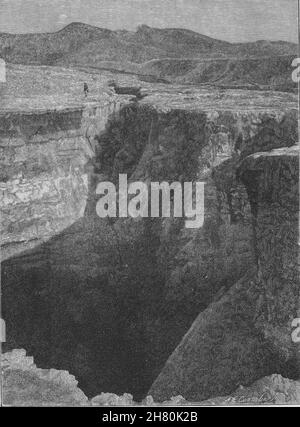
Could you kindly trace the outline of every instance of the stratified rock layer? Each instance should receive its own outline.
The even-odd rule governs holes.
[[[118,107],[115,101],[103,105],[95,103],[89,106],[66,109],[62,111],[40,110],[30,112],[18,111],[0,114],[0,168],[1,232],[2,256],[3,260],[24,250],[37,245],[57,234],[74,222],[84,214],[88,192],[88,166],[94,155],[94,136],[102,131],[108,118]]]

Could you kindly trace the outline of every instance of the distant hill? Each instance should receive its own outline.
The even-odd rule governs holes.
[[[163,78],[167,76],[172,80],[178,80],[185,83],[201,83],[216,80],[222,80],[220,73],[224,72],[224,67],[220,67],[220,62],[215,60],[220,58],[228,61],[225,67],[229,74],[223,82],[227,84],[241,78],[250,66],[249,78],[256,82],[256,76],[252,69],[259,62],[260,74],[266,68],[271,79],[274,74],[278,77],[278,71],[272,67],[278,67],[280,75],[287,73],[287,59],[281,59],[282,54],[286,58],[297,54],[297,48],[296,44],[285,42],[258,41],[253,43],[231,43],[211,38],[186,29],[163,29],[151,28],[145,25],[140,26],[136,32],[103,29],[80,23],[73,23],[54,33],[14,35],[0,32],[0,56],[10,63],[46,65],[77,66],[91,66],[141,74],[149,74]],[[272,66],[263,66],[263,61],[269,62],[269,59],[262,59],[266,56],[272,58]],[[211,73],[211,77],[205,77]]]
[[[200,60],[170,59],[152,60],[142,65],[141,70],[144,74],[162,76],[166,79],[177,83],[190,84],[204,84],[215,85],[221,87],[246,87],[254,89],[267,89],[287,91],[292,91],[297,88],[296,84],[291,80],[291,64],[294,58],[293,54],[279,56],[257,57],[223,58]]]

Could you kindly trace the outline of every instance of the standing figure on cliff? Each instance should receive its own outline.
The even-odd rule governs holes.
[[[88,84],[86,83],[84,83],[84,91],[85,97],[87,97],[89,92]]]

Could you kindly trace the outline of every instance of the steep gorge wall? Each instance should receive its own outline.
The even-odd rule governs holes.
[[[241,180],[236,179],[236,171],[242,159],[252,153],[282,146],[292,146],[296,141],[296,111],[280,112],[253,112],[213,111],[207,112],[178,110],[160,111],[148,105],[142,107],[130,106],[121,111],[118,119],[108,125],[107,131],[99,140],[99,161],[105,177],[117,182],[119,173],[128,173],[129,180],[154,181],[201,181],[205,182],[205,226],[199,230],[186,230],[182,221],[177,219],[153,220],[153,233],[160,240],[156,263],[163,270],[164,294],[177,313],[190,311],[195,304],[195,313],[212,300],[217,292],[224,291],[245,274],[247,270],[256,265],[251,208],[246,188]],[[148,221],[142,220],[137,222],[141,228]]]
[[[108,118],[118,107],[116,101],[106,105],[93,105],[89,107],[48,111],[25,112],[19,111],[0,113],[0,162],[1,228],[2,260],[31,247],[35,246],[57,234],[84,214],[88,190],[88,164],[94,156],[93,137],[104,129]]]
[[[90,167],[88,185],[82,193],[86,201],[84,215],[72,218],[72,224],[55,234],[50,240],[7,260],[3,265],[4,316],[7,322],[8,336],[7,350],[21,347],[34,356],[39,366],[66,369],[76,375],[84,392],[91,396],[100,392],[131,393],[139,400],[143,397],[199,313],[225,298],[230,309],[230,329],[236,321],[236,331],[240,327],[239,316],[245,319],[245,328],[249,329],[247,310],[252,308],[252,298],[249,294],[249,305],[243,300],[240,305],[232,287],[249,272],[255,271],[257,266],[251,207],[245,186],[236,177],[236,170],[242,159],[256,152],[296,144],[297,111],[207,111],[182,109],[162,111],[154,106],[145,103],[128,105],[110,117],[95,146],[95,156]],[[96,200],[95,191],[98,181],[109,179],[117,183],[118,173],[128,173],[129,180],[158,181],[205,181],[205,223],[201,230],[188,230],[181,219],[100,220],[95,213]],[[254,336],[236,377],[228,380],[221,367],[236,365],[236,356],[222,352],[224,347],[202,352],[208,363],[213,354],[220,363],[219,389],[211,385],[212,375],[207,373],[203,398],[219,395],[226,381],[233,390],[244,381],[252,380],[244,373],[248,363],[254,374],[253,380],[275,371],[276,365],[266,368],[266,361],[270,353],[267,346],[259,347],[260,334]],[[157,399],[185,394],[186,388],[180,383],[166,392],[160,385],[153,389]],[[243,348],[244,334],[237,332],[236,345]],[[209,326],[211,331],[216,331],[217,317]],[[214,339],[222,345],[222,337],[217,334]],[[219,316],[227,313],[220,305]],[[261,358],[263,362],[258,366],[255,361]]]
[[[181,181],[198,180],[206,182],[205,201],[205,226],[199,230],[186,230],[181,220],[152,220],[128,221],[127,225],[116,223],[116,228],[128,228],[134,241],[133,246],[138,247],[155,242],[148,259],[144,256],[141,261],[143,273],[143,284],[138,284],[136,300],[141,309],[130,330],[140,323],[143,331],[150,331],[146,342],[142,332],[140,338],[147,355],[147,363],[154,376],[159,372],[163,360],[185,333],[197,314],[219,299],[238,281],[243,279],[245,274],[255,274],[257,267],[257,254],[251,207],[244,183],[236,178],[237,169],[241,161],[251,153],[283,146],[292,146],[297,141],[296,112],[228,112],[216,111],[205,113],[197,111],[172,110],[161,112],[146,105],[142,108],[128,107],[122,112],[119,120],[108,127],[107,135],[99,140],[101,156],[100,163],[106,165],[105,175],[116,181],[119,173],[127,173],[131,180],[154,181]],[[248,355],[241,363],[236,376],[231,374],[231,379],[221,375],[224,364],[228,363],[228,375],[234,368],[230,363],[236,364],[236,355],[219,352],[222,365],[218,386],[221,392],[227,381],[230,392],[243,381],[250,381],[281,368],[279,359],[272,365],[269,360],[270,352],[258,333],[254,330],[251,344],[246,351]],[[145,304],[139,293],[150,301],[155,284],[159,296],[156,303],[159,308],[153,314],[153,304]],[[245,327],[249,330],[247,315],[253,304],[250,296],[249,301],[240,307],[241,316],[245,318]],[[239,305],[234,296],[230,302],[232,308],[231,317],[235,324]],[[146,274],[151,264],[151,274],[157,271],[158,283],[151,282]],[[206,396],[218,393],[218,389],[210,389],[211,372],[208,379]],[[167,398],[180,394],[184,387],[180,387],[168,394]],[[211,361],[211,354],[219,354],[210,347],[206,359]],[[236,343],[243,349],[243,331]],[[132,141],[142,142],[142,146],[136,146]],[[219,335],[215,340],[222,342]],[[152,325],[155,318],[156,328]]]
[[[298,246],[299,214],[299,147],[296,145],[251,155],[242,162],[239,170],[239,174],[247,189],[252,209],[255,238],[255,250],[257,255],[258,273],[257,278],[261,288],[260,300],[257,307],[255,320],[259,328],[264,331],[264,335],[271,347],[279,353],[283,360],[294,360],[295,370],[300,376],[300,361],[299,346],[295,345],[290,338],[292,320],[299,317],[300,311],[299,269]]]
[[[251,270],[218,301],[212,304],[198,316],[190,329],[169,359],[161,373],[152,386],[149,393],[159,400],[163,400],[180,392],[189,400],[198,401],[217,394],[224,395],[230,393],[239,385],[248,385],[265,375],[279,373],[290,378],[299,379],[300,371],[299,344],[292,342],[292,321],[299,316],[300,302],[298,261],[299,169],[299,145],[250,155],[242,162],[238,172],[247,190],[251,206],[254,236],[253,241],[256,261],[255,269]]]

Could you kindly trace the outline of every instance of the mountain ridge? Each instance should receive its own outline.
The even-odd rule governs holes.
[[[188,29],[172,28],[161,29],[142,25],[138,27],[136,32],[121,30],[115,31],[78,22],[69,24],[57,32],[49,33],[36,33],[20,34],[0,33],[0,55],[9,62],[23,61],[32,63],[36,62],[51,66],[52,55],[60,53],[76,53],[78,46],[83,46],[92,41],[106,40],[113,44],[125,48],[125,55],[130,62],[144,63],[144,56],[148,60],[172,57],[183,58],[197,58],[197,55],[212,55],[216,54],[242,56],[246,56],[250,54],[259,56],[264,55],[291,54],[296,53],[297,45],[289,42],[260,40],[255,42],[239,43],[231,43],[226,41],[215,39]],[[149,51],[148,55],[140,55],[134,50],[142,46]],[[46,49],[39,50],[37,45],[41,45]],[[27,52],[31,47],[31,55]],[[132,50],[127,52],[126,47]]]
[[[96,67],[100,69],[109,69],[124,72],[133,72],[140,75],[149,75],[177,82],[201,84],[216,80],[216,73],[219,80],[221,66],[216,60],[229,58],[231,62],[227,68],[230,74],[236,76],[239,84],[247,70],[239,64],[241,59],[251,59],[249,65],[252,70],[250,79],[259,84],[271,84],[290,89],[294,86],[290,77],[292,72],[290,56],[297,55],[297,45],[289,42],[261,40],[245,43],[232,43],[212,38],[184,28],[153,28],[146,25],[140,25],[136,31],[116,30],[95,27],[91,25],[78,22],[73,22],[56,32],[50,33],[14,34],[0,33],[0,57],[10,63],[29,65],[39,65],[73,67]],[[196,61],[211,61],[211,67],[197,66]],[[256,79],[255,72],[256,65],[261,70],[266,73],[267,79],[259,74]],[[158,61],[158,66],[153,67],[152,61]],[[232,81],[231,77],[224,82]]]

